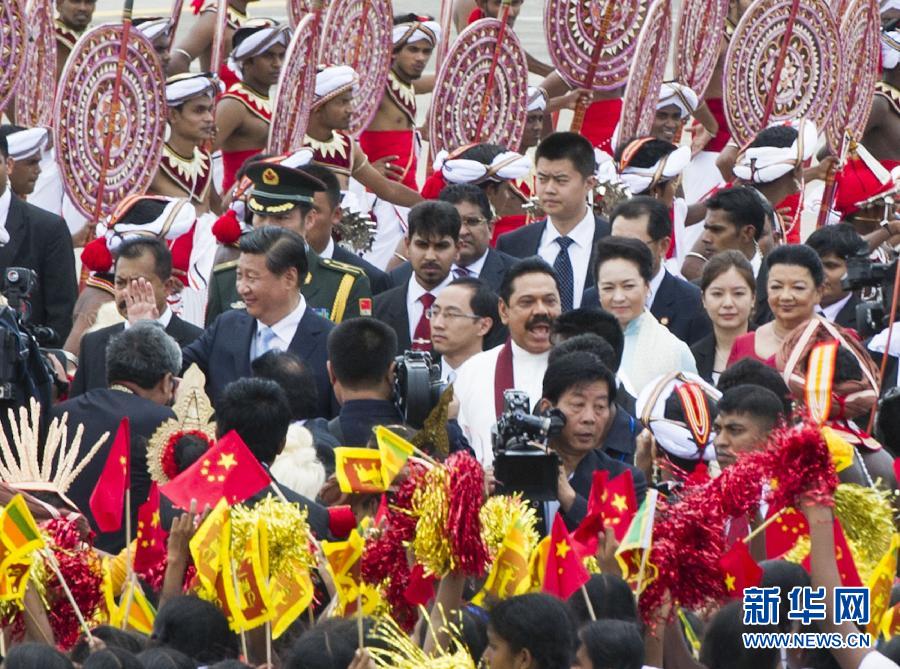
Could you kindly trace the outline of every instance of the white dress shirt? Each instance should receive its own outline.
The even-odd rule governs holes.
[[[753,256],[749,260],[755,277],[758,277],[763,259],[763,257],[758,247],[757,247]]]
[[[830,305],[823,307],[817,304],[816,309],[817,313],[821,314],[827,321],[834,322],[839,313],[849,301],[852,297],[852,293],[848,293],[844,298]]]
[[[415,274],[412,275],[407,285],[407,294],[406,305],[409,323],[410,340],[413,340],[416,327],[424,311],[424,306],[420,299],[425,293],[430,293],[437,297],[444,288],[451,283],[454,277],[451,271],[443,282],[433,289],[427,290],[419,284]]]
[[[468,276],[475,278],[479,278],[487,258],[490,249],[487,249],[484,254],[469,265],[462,267],[462,268],[468,271]],[[451,274],[456,278],[456,273],[461,267],[455,263],[452,266]]]
[[[258,320],[256,322],[256,331],[251,346],[251,360],[266,352],[258,350],[263,342],[263,333],[269,328],[275,335],[268,347],[269,350],[287,351],[289,346],[304,315],[307,307],[305,299],[301,294],[297,307],[283,318],[271,326],[267,326]]]
[[[441,357],[441,381],[447,384],[454,383],[456,379],[458,370],[450,366],[445,357]]]
[[[649,291],[645,302],[645,306],[650,309],[657,293],[665,276],[666,271],[665,266],[661,263],[658,271],[656,275],[652,277],[649,283]]]
[[[335,246],[333,238],[329,236],[328,242],[324,250],[320,253],[318,253],[319,258],[332,259],[333,255]]]
[[[573,308],[580,307],[588,272],[596,224],[592,210],[585,205],[585,215],[577,225],[567,235],[574,243],[570,245],[568,251],[572,266],[574,283],[573,298]],[[549,217],[538,247],[538,255],[552,267],[561,248],[555,240],[562,236],[553,223],[552,218]]]
[[[167,328],[171,320],[173,313],[171,309],[167,306],[163,312],[155,321],[161,324],[164,329]],[[130,326],[129,320],[125,319],[124,324],[124,329],[127,330]]]
[[[9,235],[6,229],[8,215],[12,197],[11,188],[8,183],[2,195],[0,195],[0,245],[4,245],[9,242]]]

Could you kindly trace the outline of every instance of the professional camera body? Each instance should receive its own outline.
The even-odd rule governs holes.
[[[416,429],[422,429],[425,420],[439,401],[446,386],[441,380],[441,370],[440,365],[433,363],[430,353],[422,351],[405,351],[402,355],[395,358],[394,401],[398,410],[404,418],[404,423]]]
[[[562,432],[566,419],[560,410],[554,409],[539,417],[530,413],[530,400],[526,392],[512,389],[504,391],[504,409],[492,431],[492,444],[494,455],[494,476],[498,483],[497,494],[520,492],[526,498],[533,501],[551,501],[557,499],[558,472],[560,461],[556,454],[548,450],[549,440]]]
[[[868,250],[865,249],[847,259],[847,272],[842,282],[842,289],[847,290],[858,291],[865,288],[879,289],[881,297],[880,301],[863,301],[857,305],[856,315],[857,319],[857,331],[861,338],[865,339],[881,331],[888,326],[888,311],[893,299],[893,289],[898,263],[896,259],[891,263],[872,263]]]

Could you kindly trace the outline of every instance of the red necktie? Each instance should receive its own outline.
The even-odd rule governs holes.
[[[412,349],[416,351],[431,351],[432,347],[430,339],[430,323],[427,317],[427,313],[435,301],[435,296],[429,293],[425,293],[419,299],[423,306],[422,314],[416,326],[413,336]]]

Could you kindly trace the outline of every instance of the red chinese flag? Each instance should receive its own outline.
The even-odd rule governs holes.
[[[130,484],[130,430],[128,417],[124,417],[121,421],[102,472],[89,500],[89,506],[97,527],[103,532],[115,532],[121,528],[125,503],[125,492]]]
[[[840,521],[834,517],[833,530],[835,553],[835,558],[842,586],[847,587],[862,587],[863,584],[857,570],[853,556],[844,534]],[[801,564],[809,573],[811,565],[811,556],[808,554]]]
[[[225,435],[194,464],[160,488],[160,492],[164,495],[177,507],[188,511],[192,499],[196,499],[198,510],[207,505],[214,507],[223,496],[229,504],[239,503],[253,496],[270,485],[272,481],[269,475],[236,432],[232,431]]]
[[[138,514],[134,563],[134,570],[139,573],[145,572],[159,564],[166,558],[168,533],[160,526],[160,496],[157,482],[152,482],[147,501],[139,507]]]
[[[597,470],[593,472],[592,483],[587,503],[587,509],[585,517],[572,534],[573,540],[579,545],[578,550],[584,555],[595,555],[598,547],[598,535],[603,529],[603,522],[602,509],[604,505],[603,500],[606,495],[606,490],[609,473],[605,470]]]
[[[608,482],[603,500],[602,514],[604,527],[613,529],[617,541],[621,542],[627,532],[632,520],[637,512],[637,505],[632,473],[629,469]]]
[[[741,598],[746,588],[759,586],[764,571],[752,557],[746,542],[738,540],[731,547],[718,561],[722,571],[727,594],[731,598]]]
[[[784,508],[779,516],[765,529],[766,553],[767,559],[779,559],[796,545],[799,540],[809,534],[808,524],[803,514],[792,508]],[[774,513],[771,508],[767,518],[771,517]]]
[[[542,589],[566,601],[576,591],[590,579],[590,574],[584,566],[578,553],[574,548],[574,543],[567,530],[561,516],[557,513],[553,523]]]
[[[414,607],[425,606],[434,598],[435,592],[435,584],[438,578],[433,575],[427,575],[423,566],[419,564],[415,564],[412,569],[408,585],[404,591],[403,596],[407,603]]]

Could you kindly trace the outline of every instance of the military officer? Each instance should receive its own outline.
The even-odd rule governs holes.
[[[322,182],[303,171],[272,162],[261,161],[247,168],[246,176],[252,181],[252,189],[246,201],[247,207],[252,214],[252,224],[254,228],[270,225],[291,229],[305,238],[307,216],[312,209],[314,192],[326,190]],[[371,315],[372,297],[369,281],[363,270],[348,264],[320,257],[307,245],[309,271],[301,292],[312,310],[336,323],[346,318]],[[243,308],[236,287],[237,257],[229,258],[225,248],[218,253],[210,282],[206,318],[207,326],[221,313],[230,309]]]

